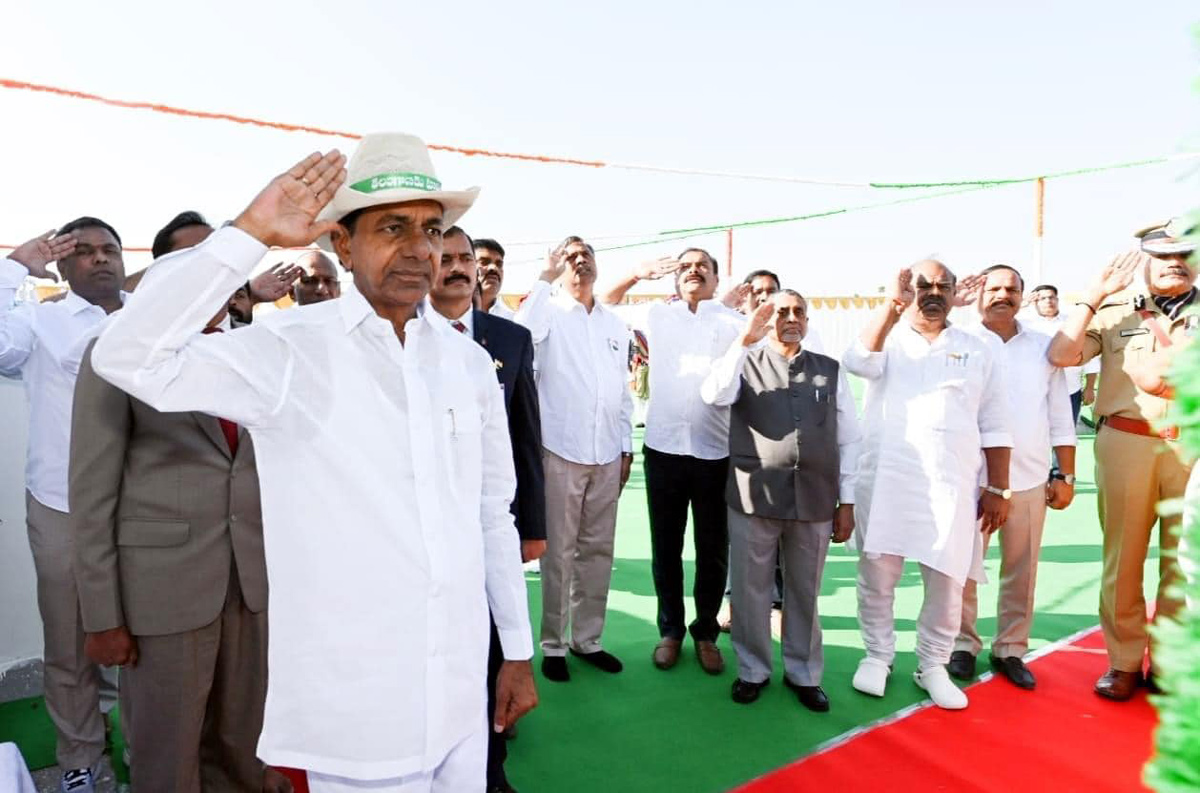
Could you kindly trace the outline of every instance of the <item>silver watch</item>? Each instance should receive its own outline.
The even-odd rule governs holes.
[[[1011,489],[1000,489],[989,484],[984,486],[985,491],[998,496],[1005,500],[1010,500],[1012,496],[1012,492]]]

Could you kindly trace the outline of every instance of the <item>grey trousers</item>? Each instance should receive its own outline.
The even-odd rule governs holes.
[[[832,532],[832,521],[812,522],[772,519],[745,515],[730,508],[728,515],[730,536],[731,608],[735,618],[732,622],[731,637],[737,658],[739,679],[759,684],[771,677],[773,649],[770,622],[777,548],[783,569],[784,592],[782,622],[782,645],[785,677],[798,686],[815,686],[821,683],[824,662],[822,636],[817,605],[823,571]]]
[[[262,789],[264,767],[255,754],[262,725],[267,675],[267,612],[251,613],[243,601],[236,571],[232,570],[224,608],[215,621],[196,630],[160,636],[136,636],[139,653],[138,665],[124,669],[121,690],[122,724],[132,751],[132,781],[136,790],[199,793],[203,790],[257,793]]]
[[[565,656],[569,645],[580,653],[600,651],[612,570],[617,504],[620,491],[621,458],[603,465],[583,465],[566,460],[544,449],[543,456],[547,518],[547,548],[540,561],[543,605],[541,628],[541,646],[545,656]]]
[[[105,750],[105,725],[102,713],[110,709],[117,699],[117,669],[97,666],[88,659],[84,650],[85,637],[73,569],[73,544],[68,515],[42,504],[26,491],[26,507],[28,535],[37,578],[37,598],[43,626],[44,648],[44,693],[47,711],[57,731],[56,760],[64,770],[96,766]]]

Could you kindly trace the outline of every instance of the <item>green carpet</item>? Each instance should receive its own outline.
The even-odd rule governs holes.
[[[777,653],[774,683],[749,707],[732,703],[728,691],[737,674],[727,634],[720,641],[728,669],[718,678],[702,672],[688,643],[679,665],[666,673],[655,668],[649,659],[657,637],[644,487],[639,458],[620,505],[605,647],[626,662],[624,672],[613,677],[577,662],[571,663],[572,681],[554,684],[537,675],[541,705],[521,722],[518,739],[510,743],[509,778],[520,793],[612,791],[685,791],[689,793],[722,792],[799,758],[827,740],[923,699],[912,681],[915,620],[923,596],[917,566],[910,564],[895,597],[899,655],[887,696],[881,700],[859,695],[849,682],[862,653],[855,615],[855,556],[838,547],[830,552],[820,599],[826,658],[824,687],[832,702],[831,713],[816,715],[802,708],[781,684],[782,662]],[[1041,557],[1032,649],[1097,623],[1100,540],[1095,508],[1091,438],[1080,438],[1077,498],[1067,511],[1049,513]],[[993,582],[980,588],[980,631],[986,641],[994,629],[999,550],[991,548],[987,570]],[[536,575],[527,577],[535,636],[540,615],[540,586]],[[1157,580],[1157,553],[1153,552],[1145,573],[1148,587]],[[1094,680],[1079,680],[1079,686],[1090,687]]]
[[[612,677],[575,661],[569,684],[553,684],[537,675],[541,705],[521,722],[518,738],[510,744],[509,777],[521,793],[557,792],[724,791],[794,760],[841,733],[922,700],[910,677],[914,667],[914,620],[921,602],[920,576],[914,565],[906,571],[896,598],[899,655],[887,698],[867,698],[852,690],[849,682],[862,651],[855,619],[855,557],[839,548],[830,552],[820,602],[827,654],[824,686],[832,701],[832,712],[818,715],[802,709],[780,682],[782,667],[777,654],[775,681],[752,706],[735,705],[729,698],[735,660],[726,635],[720,639],[728,670],[718,678],[702,673],[688,644],[678,667],[665,673],[653,667],[649,658],[657,637],[644,487],[639,457],[620,506],[605,646],[627,664],[624,672]],[[1076,502],[1064,513],[1049,513],[1039,571],[1038,612],[1033,628],[1034,649],[1095,623],[1100,571],[1100,535],[1096,519],[1090,438],[1081,438]],[[53,763],[53,732],[40,699],[0,704],[0,741],[16,741],[32,769]],[[985,641],[994,625],[998,548],[989,553],[988,571],[994,582],[981,588],[980,629]],[[535,638],[540,617],[540,585],[536,575],[529,575],[529,595]],[[1146,573],[1147,588],[1157,580],[1157,553],[1152,550]]]

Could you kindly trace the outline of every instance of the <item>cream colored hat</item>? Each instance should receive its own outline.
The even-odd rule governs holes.
[[[1141,241],[1141,250],[1152,255],[1166,256],[1193,253],[1196,249],[1195,236],[1198,230],[1187,217],[1177,217],[1166,223],[1158,223],[1139,230],[1133,235]]]
[[[348,162],[346,180],[320,215],[319,220],[340,220],[355,210],[388,204],[424,200],[436,201],[443,206],[445,228],[453,225],[472,205],[479,193],[478,186],[461,191],[445,191],[437,178],[426,144],[418,137],[403,133],[373,133],[364,136]],[[326,233],[317,240],[322,248],[332,251],[331,241]]]

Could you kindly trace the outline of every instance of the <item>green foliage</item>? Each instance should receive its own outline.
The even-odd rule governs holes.
[[[1179,621],[1162,620],[1155,629],[1155,662],[1165,694],[1154,698],[1161,722],[1156,735],[1156,755],[1146,769],[1146,783],[1161,793],[1178,793],[1200,791],[1200,500],[1193,495],[1186,504],[1179,556],[1180,566],[1191,570],[1190,580],[1182,586],[1189,605],[1180,615]],[[1181,428],[1181,443],[1193,459],[1200,456],[1200,344],[1194,342],[1180,352],[1173,365],[1171,379],[1175,386],[1174,422]],[[1192,266],[1200,266],[1200,255],[1192,255]],[[1200,42],[1199,25],[1195,31]],[[1200,218],[1200,210],[1191,217]]]

